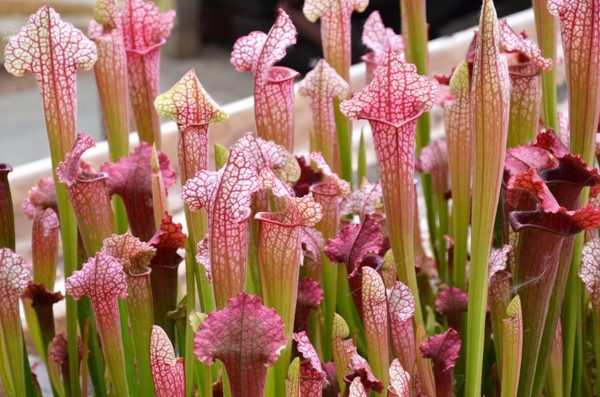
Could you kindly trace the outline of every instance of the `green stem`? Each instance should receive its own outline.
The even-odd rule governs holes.
[[[188,316],[194,313],[195,311],[195,275],[194,269],[195,265],[194,257],[195,253],[194,244],[190,233],[186,242],[185,268],[187,305],[187,314]],[[186,397],[193,397],[194,395],[193,377],[194,367],[193,363],[195,359],[193,352],[193,341],[194,331],[188,321],[185,321],[185,348],[184,357],[186,365],[185,366],[185,375]]]
[[[69,277],[77,268],[77,230],[76,219],[71,205],[69,201],[65,185],[58,183],[56,174],[54,173],[55,183],[60,224],[61,238],[63,250],[63,258],[65,279]],[[77,302],[67,295],[66,300],[66,320],[68,353],[69,357],[78,357],[77,322]],[[78,359],[69,360],[70,385],[71,397],[80,397],[79,370]],[[59,161],[53,156],[52,161],[53,165],[53,169],[55,169]]]
[[[14,396],[14,390],[12,378],[10,375],[10,371],[8,367],[7,355],[5,346],[4,342],[4,336],[1,325],[0,328],[0,380],[2,381],[2,385],[4,393],[9,396]]]
[[[337,276],[337,302],[336,300],[337,311],[344,319],[347,323],[358,350],[361,355],[366,355],[367,351],[367,344],[361,319],[353,300],[348,281],[348,274],[345,264],[338,265]]]
[[[453,279],[454,285],[464,291],[466,290],[466,270],[467,252],[468,234],[470,211],[470,200],[466,200],[461,202],[459,206],[457,202],[453,202],[452,213],[452,235],[454,239],[453,264]]]
[[[250,231],[249,236],[249,247],[246,283],[246,290],[250,293],[262,297],[262,290],[258,258],[259,222],[254,219],[250,219],[249,227]]]
[[[128,228],[128,220],[126,210],[122,199],[120,196],[114,195],[112,198],[112,204],[115,217],[116,228],[117,234],[123,234],[127,232]]]
[[[222,362],[218,361],[217,364],[218,362],[217,368],[222,368],[222,372],[223,392],[223,396],[226,397],[231,397],[231,391],[230,382],[226,371]]]
[[[206,276],[204,267],[198,265],[195,260],[195,250],[196,244],[204,234],[206,230],[206,224],[205,217],[203,212],[190,212],[186,205],[185,210],[186,222],[188,226],[189,234],[186,243],[186,255],[185,259],[186,273],[187,318],[195,312],[195,304],[196,296],[194,283],[197,282],[201,308],[204,313],[208,313],[214,310],[215,304],[211,286]],[[185,366],[186,390],[186,397],[192,397],[194,394],[194,379],[193,375],[195,365],[190,364],[196,362],[193,351],[193,341],[194,331],[187,320],[185,322],[185,350],[184,352],[185,362],[189,364]],[[205,390],[212,386],[210,377],[203,379],[205,384],[199,386],[200,389]]]
[[[437,218],[435,202],[433,195],[432,177],[428,174],[421,174],[421,184],[426,207],[427,223],[428,227],[430,244],[435,255],[438,256],[439,252],[434,248],[437,247],[437,241],[441,238],[441,234],[439,233],[436,220]],[[429,114],[424,114],[417,122],[417,138],[421,135],[420,129],[427,129],[427,137],[429,130]],[[426,144],[419,144],[419,140],[417,139],[417,156],[420,152],[419,146],[426,146]],[[439,257],[435,259],[439,261]],[[430,141],[427,138],[427,143]]]
[[[563,306],[563,337],[564,361],[563,365],[564,375],[563,379],[564,383],[564,395],[571,395],[575,374],[574,363],[576,344],[576,335],[581,316],[580,307],[580,302],[582,294],[580,281],[578,275],[584,241],[584,233],[582,232],[575,237],[575,242],[573,250],[573,256],[571,262]],[[587,200],[587,195],[584,190],[584,195]]]
[[[269,368],[267,372],[272,372],[273,382],[273,389],[274,394],[266,394],[276,396],[285,395],[285,381],[287,378],[287,374],[291,359],[291,347],[292,345],[290,340],[287,347],[282,351],[279,360],[275,363],[273,367]]]
[[[357,186],[360,187],[363,181],[367,176],[367,158],[366,147],[364,141],[364,133],[361,129],[358,152],[358,157],[357,180]]]
[[[553,128],[556,133],[558,132],[558,118],[556,108],[557,98],[555,80],[556,80],[554,67],[553,69],[542,73],[541,77],[542,93],[542,108],[544,121],[547,128]]]
[[[558,126],[557,114],[556,109],[557,99],[555,79],[556,61],[556,30],[554,17],[549,12],[547,8],[548,0],[533,0],[532,3],[535,17],[537,38],[538,43],[542,56],[553,59],[553,65],[552,69],[546,72],[542,73],[541,79],[542,87],[542,111],[543,119],[547,128],[552,128],[556,130]]]
[[[583,367],[583,363],[585,359],[583,349],[583,342],[582,331],[581,327],[577,327],[576,333],[575,344],[575,350],[573,370],[572,387],[572,396],[580,396],[581,394]],[[581,319],[581,306],[578,311],[579,319]]]
[[[102,344],[102,348],[111,380],[112,388],[115,397],[127,397],[130,395],[128,385],[130,375],[126,371],[125,358],[125,354],[123,346],[123,339],[121,335],[121,326],[119,316],[120,307],[115,307],[113,312],[106,315],[99,315],[96,311],[97,320],[102,326],[98,328]],[[135,376],[133,373],[133,382],[135,382]],[[119,306],[122,306],[119,302]]]
[[[34,380],[28,358],[28,354],[27,349],[25,343],[22,346],[22,351],[24,368],[23,368],[25,377],[26,397],[43,397],[39,385]],[[24,337],[22,333],[22,338],[24,341]]]
[[[471,235],[477,237],[472,240],[472,251],[470,273],[467,320],[466,381],[465,396],[479,396],[481,389],[481,377],[483,365],[483,358],[485,339],[485,321],[487,304],[488,286],[488,266],[487,262],[490,250],[490,240],[485,236],[491,236],[491,226],[487,232],[482,232],[480,225],[488,222],[481,221],[474,223],[475,224]],[[488,219],[494,219],[493,213]]]
[[[42,335],[39,322],[36,313],[31,304],[31,300],[27,300],[23,299],[23,307],[29,336],[33,343],[42,361],[47,362],[47,358],[46,349],[48,344],[43,341]]]
[[[437,254],[440,271],[440,277],[443,282],[450,283],[448,264],[446,257],[446,244],[443,236],[448,234],[448,203],[442,193],[436,193],[434,196],[436,204],[439,223],[438,224],[438,231],[437,246],[436,246],[438,254]]]
[[[426,19],[426,13],[425,0],[400,0],[402,23],[402,32],[405,43],[407,61],[416,65],[418,74],[428,76],[428,29]],[[431,247],[435,250],[437,240],[439,236],[436,225],[436,212],[434,206],[432,180],[431,175],[421,175],[422,187],[426,205],[427,217]],[[416,155],[418,156],[423,148],[429,144],[430,138],[430,113],[424,113],[417,121],[415,140],[416,140]]]
[[[593,307],[592,313],[593,329],[593,339],[594,351],[596,363],[600,363],[600,308]],[[596,395],[600,395],[600,382],[596,381],[595,384]]]
[[[130,280],[129,285],[129,295],[127,298],[127,305],[131,327],[131,331],[137,366],[137,370],[139,377],[139,390],[142,396],[154,396],[153,380],[150,365],[150,350],[149,350],[152,327],[154,323],[153,314],[152,296],[149,275],[137,276],[133,276],[129,275]]]
[[[192,280],[195,278],[199,281],[198,285],[199,291],[200,305],[202,312],[209,313],[215,309],[215,303],[213,291],[211,283],[208,280],[204,266],[199,266],[195,260],[195,250],[196,244],[206,235],[206,215],[204,211],[191,212],[186,208],[186,222],[190,231],[188,239],[191,238],[191,252],[191,259],[194,265],[194,273],[198,273],[198,275],[193,275]]]
[[[119,353],[112,351],[113,356],[110,361],[105,348],[103,347],[104,354],[106,358],[107,364],[113,383],[117,381],[122,374],[126,374],[126,386],[112,384],[116,393],[123,393],[126,391],[123,387],[127,387],[127,392],[134,396],[139,395],[139,390],[138,379],[134,362],[134,351],[132,337],[128,323],[129,316],[125,302],[120,298],[118,302],[119,311],[120,335],[122,336],[121,354],[123,355],[122,362],[115,368],[111,370],[112,363]],[[119,368],[124,367],[124,372]],[[119,387],[120,391],[116,391]],[[117,350],[116,346],[114,349]]]
[[[559,263],[558,273],[554,285],[544,328],[544,332],[542,336],[540,350],[538,354],[538,359],[534,383],[533,396],[540,396],[545,382],[551,375],[546,375],[546,372],[551,370],[552,363],[549,359],[550,355],[553,354],[555,334],[559,323],[564,299],[566,286],[569,275],[569,271],[572,258],[573,248],[576,236],[571,236],[564,239],[561,249],[561,257]],[[556,364],[553,366],[560,367],[560,390],[557,395],[562,395],[563,388],[562,373],[563,375],[562,364],[563,360],[562,349],[562,331],[561,333],[560,360],[560,365]],[[558,378],[555,377],[551,382],[556,383]]]
[[[502,320],[502,329],[503,347],[502,351],[503,359],[501,397],[516,397],[519,383],[519,376],[522,356],[521,354],[523,339],[523,326],[521,306],[519,296],[516,296],[508,306],[506,313],[506,319]]]
[[[339,107],[340,100],[334,98],[334,114],[337,130],[338,142],[338,146],[342,178],[351,183],[352,184],[352,178],[353,174],[352,169],[352,129],[350,121],[340,112]]]
[[[95,317],[94,317],[91,303],[88,297],[82,297],[78,303],[77,308],[77,313],[79,321],[79,326],[83,333],[85,329],[87,320],[88,333],[87,350],[89,351],[87,364],[90,376],[94,389],[95,395],[99,397],[107,396],[105,379],[104,375],[105,369],[104,362],[98,339]],[[88,377],[86,373],[82,370],[82,377]],[[69,379],[72,379],[71,370],[69,367]],[[72,395],[66,386],[67,396]],[[78,355],[74,356],[69,352],[69,357],[78,357]],[[72,361],[79,362],[77,360],[69,360],[69,365]]]
[[[203,396],[212,396],[212,376],[210,367],[202,364],[195,366],[196,376],[196,383],[199,389],[198,391],[198,395]]]
[[[323,334],[323,354],[322,361],[327,362],[331,361],[332,353],[332,343],[333,317],[336,309],[337,289],[337,265],[331,263],[327,257],[323,254],[322,268],[323,304],[323,313],[324,317]]]
[[[545,376],[545,389],[544,394],[548,397],[559,397],[563,395],[564,388],[563,383],[562,356],[563,356],[562,347],[562,333],[555,333],[555,339],[552,343],[552,348],[548,362],[547,376]],[[541,391],[534,390],[535,396],[541,395]]]
[[[0,343],[4,343],[4,351],[5,351],[14,394],[14,397],[27,396],[24,367],[25,363],[23,352],[23,345],[24,343],[21,328],[21,324],[18,306],[5,311],[0,318],[0,325],[2,328],[2,333],[3,339]]]
[[[107,140],[109,148],[109,157],[111,162],[117,162],[120,158],[129,156],[129,135],[127,131],[128,127],[127,122],[127,104],[125,103],[123,108],[111,108],[107,103],[105,111],[105,121],[107,132]],[[112,199],[116,223],[116,229],[118,234],[122,234],[126,232],[128,228],[128,221],[123,199],[119,196],[115,195]],[[127,95],[125,92],[124,96],[126,100]],[[117,96],[121,98],[121,92]],[[111,100],[107,96],[107,101]]]

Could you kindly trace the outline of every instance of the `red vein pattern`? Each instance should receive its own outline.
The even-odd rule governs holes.
[[[377,66],[380,59],[389,50],[402,55],[404,51],[404,44],[402,36],[394,32],[392,28],[386,28],[378,11],[373,11],[364,23],[362,35],[362,43],[372,51],[364,55],[360,58],[365,62],[366,68],[366,81],[368,85],[374,76],[374,71]]]
[[[521,365],[522,353],[523,335],[524,331],[523,326],[522,310],[519,296],[517,295],[508,306],[506,313],[506,318],[502,320],[503,356],[503,383],[511,378],[513,379],[507,383],[512,383],[512,390],[509,392],[514,395],[518,393],[519,377],[519,370]],[[561,350],[562,353],[562,336],[560,333],[560,321],[557,327],[557,332],[552,343],[556,344],[556,338],[560,338]],[[510,389],[506,383],[500,386],[505,390]],[[555,346],[551,348],[554,350]]]
[[[339,228],[339,221],[340,205],[341,199],[347,196],[351,193],[351,188],[349,183],[343,180],[331,170],[330,166],[326,163],[321,153],[316,152],[311,154],[311,160],[315,162],[317,166],[325,176],[325,181],[311,186],[310,191],[313,195],[315,201],[321,205],[323,210],[323,218],[319,224],[319,228],[326,240],[337,235]]]
[[[354,378],[350,384],[349,387],[349,397],[368,397],[368,394],[365,389],[362,383],[361,382],[360,378]]]
[[[382,58],[381,66],[376,70],[374,80],[360,92],[340,104],[340,110],[351,119],[365,119],[370,121],[380,171],[385,205],[392,247],[400,272],[399,277],[416,291],[416,279],[409,280],[409,274],[414,272],[414,224],[415,192],[413,180],[414,168],[414,143],[416,124],[416,119],[431,108],[438,94],[438,83],[416,74],[416,67],[404,61],[400,55],[389,52]]]
[[[229,116],[208,94],[196,76],[195,70],[191,69],[176,83],[166,92],[158,96],[155,101],[155,106],[159,115],[169,118],[177,123],[180,134],[178,140],[178,157],[181,180],[183,184],[200,170],[208,168],[208,128],[210,123],[218,123],[226,120]]]
[[[322,217],[321,206],[310,196],[295,198],[286,195],[287,204],[285,210],[278,212],[260,212],[256,214],[255,218],[259,223],[258,260],[264,300],[266,305],[275,308],[284,321],[287,337],[291,336],[293,329],[296,307],[301,249],[301,232],[304,227],[313,227]],[[280,181],[267,167],[261,174],[261,179],[270,174],[271,180]],[[284,189],[283,194],[289,193]],[[274,189],[274,194],[278,195]]]
[[[123,145],[120,149],[124,151],[127,147],[129,138],[129,115],[128,92],[127,59],[123,35],[122,21],[118,9],[116,0],[98,0],[94,12],[95,21],[90,22],[88,33],[89,37],[96,44],[97,52],[97,60],[94,69],[107,139],[111,144],[110,148]],[[122,153],[115,153],[111,151],[111,159],[116,160]]]
[[[400,360],[402,367],[412,372],[415,365],[415,336],[413,323],[414,313],[414,299],[412,294],[407,286],[398,281],[388,292],[388,311],[391,333],[391,339],[395,355]]]
[[[356,350],[354,342],[350,337],[350,330],[346,322],[339,314],[335,313],[334,315],[332,331],[332,354],[334,363],[336,367],[336,374],[340,390],[343,392],[346,386],[345,378],[351,375],[352,371],[350,368],[350,364],[352,356],[352,352]]]
[[[26,262],[24,258],[7,248],[0,248],[0,317],[7,319],[6,315],[12,311],[18,311],[18,303],[19,299],[25,290],[31,279],[31,270],[30,265]]]
[[[66,281],[65,287],[67,293],[77,300],[84,296],[88,296],[91,301],[98,320],[99,329],[103,324],[103,321],[107,319],[118,321],[119,316],[117,299],[127,297],[127,288],[126,275],[120,262],[115,258],[104,252],[98,252],[96,256],[91,258],[83,265],[81,269],[73,273]]]
[[[508,132],[510,97],[510,85],[507,60],[500,52],[500,31],[495,8],[492,1],[485,0],[482,8],[476,45],[471,82],[471,118],[473,131],[474,153],[472,175],[471,238],[472,244],[469,288],[478,291],[483,291],[482,296],[470,295],[467,319],[469,333],[466,351],[467,359],[466,394],[479,393],[481,384],[481,363],[483,359],[483,348],[481,344],[483,339],[485,322],[485,312],[487,304],[488,259],[492,240],[493,226],[490,220],[494,219],[499,201]]]
[[[428,338],[427,341],[419,346],[420,350],[424,357],[432,359],[435,379],[437,396],[444,397],[452,397],[452,372],[458,358],[461,346],[460,338],[457,331],[450,327],[446,332]]]
[[[492,249],[489,259],[489,276],[490,282],[497,273],[506,269],[507,264],[509,260],[509,255],[513,252],[513,247],[507,244],[498,249]]]
[[[71,24],[62,21],[58,13],[48,6],[43,6],[29,18],[28,23],[14,36],[9,39],[5,48],[5,66],[8,72],[16,76],[21,76],[28,71],[36,77],[40,90],[52,157],[55,164],[62,160],[64,155],[69,151],[75,141],[77,107],[76,106],[76,71],[80,68],[88,71],[96,61],[96,46]]]
[[[600,242],[599,238],[589,241],[585,245],[582,252],[582,263],[578,275],[586,287],[592,299],[592,304],[595,310],[600,310],[600,261],[599,263]]]
[[[260,191],[254,195],[252,205],[253,212],[266,211],[270,208],[268,193],[265,189],[272,189],[278,187],[274,193],[279,197],[292,195],[291,188],[284,183],[288,181],[294,182],[298,180],[301,171],[298,163],[294,156],[283,147],[273,141],[269,141],[256,136],[252,133],[247,133],[235,143],[234,148],[244,154],[258,176],[267,169],[277,174],[277,178],[267,178],[262,181],[268,185],[262,186]],[[285,207],[285,202],[281,204]]]
[[[328,164],[332,164],[334,169],[339,170],[337,140],[337,131],[335,122],[333,101],[334,99],[343,100],[349,96],[350,88],[347,82],[324,60],[320,60],[314,68],[306,76],[299,84],[298,91],[299,95],[310,97],[310,104],[313,117],[313,132],[316,138],[315,149],[321,151],[325,160]]]
[[[96,173],[86,164],[81,161],[82,154],[95,145],[94,138],[84,133],[79,133],[72,149],[58,166],[55,171],[60,182],[67,185],[69,198],[73,207],[82,239],[88,255],[93,255],[100,249],[103,240],[114,232],[115,222],[111,204],[106,186],[107,175],[103,173]]]
[[[469,217],[471,199],[472,150],[463,150],[473,146],[473,134],[470,91],[469,63],[463,60],[455,69],[449,83],[449,88],[452,98],[443,102],[444,114],[445,134],[447,143],[449,171],[452,189],[452,232],[454,240],[457,244],[454,248],[453,260],[455,268],[462,270],[465,266],[467,255],[468,230],[469,222],[463,219]],[[466,280],[459,274],[456,281],[459,286],[463,286]]]
[[[116,0],[98,0],[95,5],[94,10],[94,19],[97,23],[105,26],[110,28],[114,28],[117,25],[119,16],[118,13],[118,5]]]
[[[383,205],[382,197],[384,196],[380,181],[373,183],[367,181],[363,181],[359,189],[351,193],[341,204],[341,215],[343,216],[351,214],[357,214],[363,221],[366,215],[374,214],[377,210],[382,209]]]
[[[363,322],[365,335],[367,344],[368,356],[374,373],[383,383],[386,388],[389,384],[389,379],[388,366],[390,361],[389,352],[388,313],[386,291],[383,280],[377,271],[369,267],[364,267],[362,270],[362,286],[361,291],[362,303],[361,318]]]
[[[419,167],[421,171],[432,175],[434,189],[438,195],[445,196],[449,189],[449,180],[448,147],[445,139],[438,138],[431,141],[430,144],[423,148],[419,157]]]
[[[584,160],[590,164],[592,160],[595,134],[597,130],[600,108],[599,88],[600,82],[600,4],[595,0],[568,1],[564,0],[548,0],[548,9],[553,16],[558,17],[560,21],[562,41],[565,55],[569,96],[569,122],[571,134],[570,139],[570,145],[572,153],[582,155]]]
[[[52,177],[41,177],[34,187],[29,190],[28,196],[23,203],[22,210],[29,219],[33,220],[31,241],[32,247],[33,280],[39,283],[43,283],[48,289],[53,290],[56,276],[56,269],[58,261],[59,235],[59,221],[57,213],[56,193]]]
[[[391,364],[389,370],[390,382],[390,386],[388,389],[388,397],[410,397],[410,374],[404,370],[399,360],[398,359],[394,359]]]
[[[48,289],[52,290],[55,282],[58,259],[59,237],[59,220],[55,211],[51,208],[47,208],[35,213],[33,218],[32,235],[32,250],[33,280],[39,283],[43,283]]]
[[[155,233],[154,209],[152,199],[152,169],[151,165],[152,145],[142,141],[128,157],[124,157],[115,162],[106,162],[101,166],[101,170],[109,175],[107,183],[110,194],[118,194],[123,200],[132,234],[144,241],[148,241]],[[163,152],[158,152],[158,160],[165,191],[171,187],[176,181],[175,171],[171,168],[168,157]]]
[[[27,357],[22,357],[25,350],[19,306],[19,301],[31,279],[31,267],[20,255],[16,254],[9,248],[0,248],[0,341],[3,345],[4,365],[0,380],[6,385],[10,385],[14,391],[13,396],[24,395],[26,388],[24,365],[29,365]]]
[[[152,297],[150,292],[149,277],[151,271],[150,266],[151,259],[154,257],[156,250],[147,243],[143,242],[129,233],[121,235],[113,235],[105,239],[101,251],[110,255],[120,261],[127,276],[129,298],[127,303],[131,302],[132,297],[140,298],[151,301]]]
[[[96,318],[98,331],[103,352],[115,389],[120,390],[127,389],[127,384],[124,366],[124,360],[118,302],[118,298],[124,298],[128,297],[126,275],[120,262],[116,259],[104,252],[99,252],[93,257],[88,259],[79,270],[74,272],[65,282],[66,293],[77,300],[85,296],[89,297]]]
[[[351,15],[355,10],[359,12],[364,11],[368,4],[368,0],[308,0],[304,2],[303,13],[309,21],[314,22],[320,19],[321,29],[321,38],[323,45],[324,57],[327,61],[337,72],[341,76],[347,81],[349,81],[349,69],[351,61],[351,36],[350,21]]]
[[[536,43],[530,40],[525,32],[519,34],[512,30],[506,21],[500,21],[500,44],[503,51],[507,52],[511,60],[509,64],[509,75],[511,82],[511,97],[508,138],[508,146],[512,147],[527,143],[534,139],[538,129],[541,97],[540,82],[540,73],[552,69],[552,59],[544,58]]]
[[[230,382],[233,397],[259,397],[263,396],[267,367],[272,366],[279,357],[281,351],[287,344],[283,322],[274,309],[269,309],[262,305],[259,298],[245,293],[241,293],[231,300],[224,309],[210,313],[207,318],[201,325],[194,338],[194,351],[197,358],[202,362],[210,366],[217,358],[224,363]]]
[[[130,99],[139,136],[141,140],[151,143],[156,142],[160,148],[160,121],[153,104],[159,89],[159,79],[160,47],[164,44],[172,29],[175,15],[175,10],[161,13],[155,3],[142,0],[127,0],[122,14],[123,28],[123,36],[127,57]]]
[[[543,57],[541,51],[538,46],[534,41],[530,40],[526,32],[518,33],[511,28],[506,21],[498,21],[500,32],[500,45],[503,50],[510,53],[517,52],[523,55],[536,66],[543,71],[547,71],[552,69],[552,59]]]
[[[293,149],[294,115],[294,104],[293,81],[299,74],[291,69],[273,65],[284,57],[286,53],[286,48],[296,43],[296,29],[287,13],[283,9],[279,9],[277,17],[268,34],[259,31],[255,31],[238,39],[234,44],[231,56],[231,64],[239,71],[251,71],[254,75],[254,95],[255,119],[259,136],[267,140],[272,140],[291,151]]]
[[[348,383],[352,383],[355,378],[359,378],[363,386],[367,392],[372,390],[379,393],[383,392],[384,385],[380,380],[375,377],[368,361],[358,354],[356,347],[352,345],[347,351],[350,356],[349,364],[350,374],[343,379]]]
[[[154,386],[157,397],[183,397],[185,394],[184,359],[176,357],[172,344],[164,330],[155,324],[152,328],[150,343],[150,362]]]
[[[244,290],[246,275],[246,260],[248,248],[248,219],[251,213],[250,208],[252,193],[259,189],[259,179],[254,169],[254,165],[249,161],[244,153],[232,147],[227,165],[218,171],[200,171],[183,186],[182,199],[187,203],[191,210],[206,208],[208,215],[208,223],[210,229],[205,243],[199,242],[199,248],[202,248],[201,244],[207,244],[210,254],[210,263],[206,263],[206,258],[198,258],[210,272],[212,276],[217,307],[222,308],[226,305],[228,299],[233,297]]]
[[[302,228],[301,237],[304,261],[303,265],[306,269],[306,276],[316,280],[321,280],[322,264],[321,251],[325,245],[325,241],[321,232],[313,228]]]
[[[293,339],[297,344],[297,349],[302,359],[300,363],[300,395],[304,397],[318,397],[322,396],[323,387],[327,384],[326,372],[322,369],[322,365],[318,355],[307,335],[303,330],[302,332],[293,334]]]
[[[512,291],[511,285],[512,275],[509,271],[505,270],[507,263],[508,255],[512,249],[511,245],[506,245],[499,249],[493,249],[490,255],[489,266],[489,289],[488,293],[489,299],[489,308],[491,320],[492,331],[494,338],[494,348],[499,357],[498,364],[502,366],[502,335],[503,333],[502,320],[506,318],[506,311],[511,299]]]

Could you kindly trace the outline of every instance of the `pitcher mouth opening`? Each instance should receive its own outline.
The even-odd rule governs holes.
[[[82,183],[91,183],[107,179],[108,178],[108,174],[104,172],[85,172],[78,176],[77,178],[77,182]]]
[[[270,84],[280,84],[288,81],[293,80],[299,76],[300,76],[300,73],[293,69],[287,67],[281,66],[274,66],[269,69],[267,82]]]

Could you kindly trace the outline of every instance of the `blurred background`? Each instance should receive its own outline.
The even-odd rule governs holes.
[[[308,71],[313,61],[321,57],[320,33],[318,24],[311,24],[302,13],[303,0],[155,0],[162,9],[177,9],[177,23],[171,36],[162,50],[160,92],[167,90],[192,66],[206,89],[218,103],[223,104],[252,95],[252,74],[236,72],[229,62],[231,47],[237,38],[254,30],[267,31],[272,24],[278,7],[284,8],[292,18],[299,32],[298,43],[290,50],[282,63],[303,73]],[[0,67],[0,161],[15,166],[49,156],[42,110],[36,83],[31,73],[17,79]],[[93,14],[94,0],[0,0],[0,59],[3,65],[3,48],[6,39],[17,31],[41,5],[50,4],[67,20],[85,32]],[[481,0],[428,0],[427,5],[427,17],[430,27],[430,39],[456,32],[477,24]],[[99,140],[103,138],[103,128],[93,71],[79,73],[78,86],[78,130],[87,132]],[[360,56],[367,51],[361,42],[362,26],[368,15],[378,9],[386,25],[400,31],[399,0],[371,0],[368,9],[362,14],[354,13],[352,18],[353,62],[359,62]],[[505,16],[530,7],[528,0],[495,0],[499,17]]]

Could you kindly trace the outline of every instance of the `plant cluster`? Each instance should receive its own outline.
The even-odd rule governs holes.
[[[0,164],[0,381],[9,397],[41,396],[37,365],[31,366],[28,353],[39,355],[55,397],[88,396],[289,396],[529,396],[600,395],[600,379],[595,368],[600,359],[600,174],[594,167],[600,107],[600,0],[534,0],[538,43],[498,19],[492,0],[483,0],[479,27],[464,58],[447,76],[428,77],[425,0],[402,0],[403,35],[385,27],[377,11],[368,16],[363,32],[367,85],[357,93],[350,90],[350,22],[352,13],[365,11],[369,0],[305,0],[303,11],[308,21],[320,22],[324,56],[298,85],[298,94],[309,97],[313,117],[309,157],[294,157],[294,82],[300,73],[277,64],[297,39],[292,19],[280,8],[269,32],[254,31],[236,40],[230,58],[235,69],[253,73],[256,131],[243,134],[232,147],[210,146],[209,126],[227,120],[228,114],[209,96],[192,69],[167,92],[158,93],[160,48],[170,34],[175,16],[144,0],[98,0],[87,37],[44,5],[6,45],[5,68],[16,77],[31,72],[39,84],[54,173],[33,186],[21,208],[31,220],[31,264],[16,252],[13,207],[8,179],[11,166]],[[76,129],[76,72],[94,67],[110,157],[97,170],[82,158],[95,139]],[[555,67],[557,63],[555,24],[560,25],[568,87],[569,115],[556,113]],[[369,121],[379,181],[367,178],[367,151],[361,134],[355,174],[351,120]],[[173,120],[178,127],[177,173],[161,148],[160,116]],[[168,212],[168,193],[179,175],[186,228]],[[444,111],[445,136],[430,141],[429,111],[436,106]],[[53,304],[66,299],[66,323],[54,317]],[[140,143],[129,149],[131,109]],[[422,198],[428,213],[419,215],[417,202]],[[56,286],[64,273],[64,292]],[[33,342],[29,353],[24,333]],[[426,224],[428,240],[420,238]],[[21,309],[27,324],[23,333]]]

